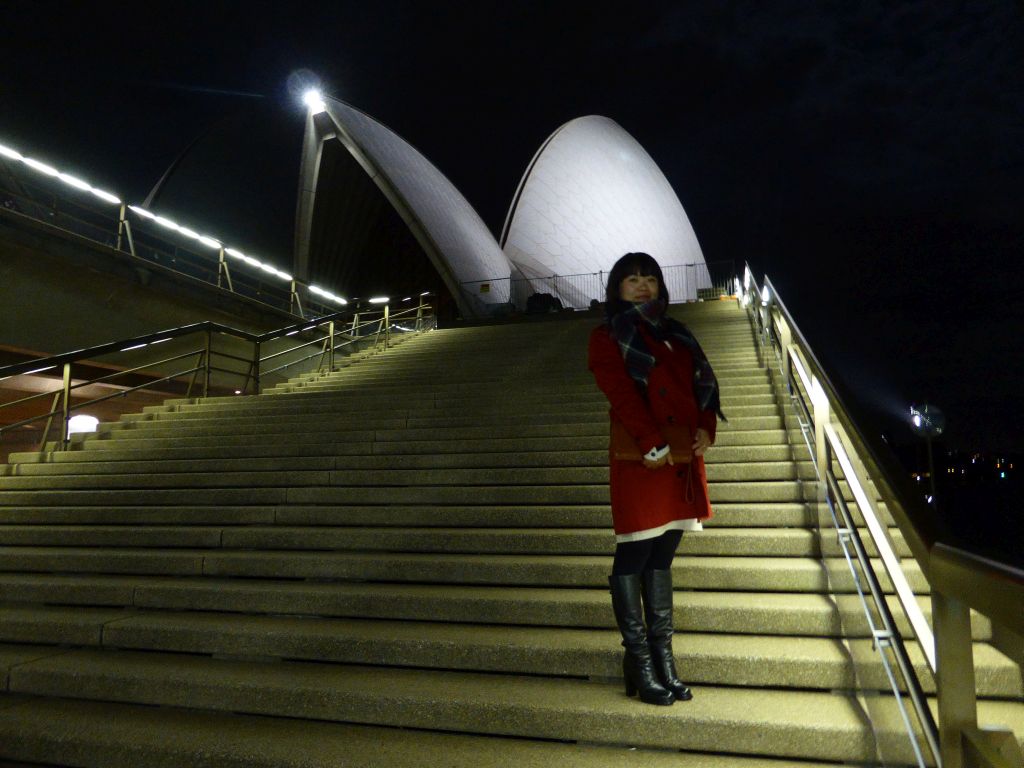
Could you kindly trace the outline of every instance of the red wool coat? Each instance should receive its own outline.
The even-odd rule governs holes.
[[[658,426],[671,422],[688,425],[693,433],[698,428],[706,429],[713,443],[716,432],[715,412],[699,410],[693,391],[693,362],[690,350],[677,343],[671,347],[654,339],[641,324],[640,331],[655,361],[649,373],[647,397],[643,396],[628,373],[619,346],[604,325],[592,331],[589,346],[589,368],[609,401],[611,421],[621,421],[643,452],[665,443]],[[670,529],[685,527],[684,519],[709,519],[711,512],[703,457],[694,456],[690,465],[667,465],[651,471],[640,462],[610,459],[610,485],[612,513],[616,540],[620,542],[653,538]]]

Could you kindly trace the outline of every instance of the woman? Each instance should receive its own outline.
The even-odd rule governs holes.
[[[717,381],[698,342],[683,324],[665,315],[669,297],[659,264],[646,253],[628,253],[618,260],[609,274],[606,297],[606,323],[592,332],[589,347],[589,367],[609,401],[613,432],[618,421],[636,444],[643,461],[610,459],[611,506],[617,543],[610,582],[614,612],[624,645],[623,672],[627,696],[638,692],[643,702],[664,705],[693,698],[691,691],[677,676],[672,653],[672,598],[671,563],[684,529],[699,529],[699,521],[712,516],[702,455],[715,442],[716,414],[721,416]],[[675,464],[663,432],[673,429],[672,425],[686,425],[692,435],[693,462]]]

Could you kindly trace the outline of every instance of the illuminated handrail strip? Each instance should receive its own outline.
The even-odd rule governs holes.
[[[120,197],[97,187],[78,177],[60,170],[49,164],[23,154],[12,147],[0,143],[0,157],[18,162],[44,176],[56,179],[71,188],[86,192],[111,205],[122,206],[121,218],[124,222],[125,210],[130,211],[138,217],[155,223],[213,250],[222,250],[225,254],[267,274],[293,285],[297,283],[292,275],[272,265],[252,257],[237,249],[226,247],[220,239],[196,231],[175,221],[152,212],[143,206],[125,203]],[[344,306],[349,302],[330,290],[312,286],[306,286],[310,292]]]
[[[854,467],[834,426],[827,423],[824,428],[835,456],[841,467],[873,540],[906,615],[913,628],[919,644],[933,673],[936,669],[935,644],[932,630],[918,604],[912,588],[907,580],[898,556],[894,552],[888,530],[878,519],[876,505],[865,492],[861,477]]]

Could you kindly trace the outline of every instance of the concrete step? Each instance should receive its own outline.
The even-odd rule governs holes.
[[[304,434],[274,434],[272,443],[289,456],[299,446],[311,452],[313,443],[321,453],[331,450],[339,443],[345,445],[358,444],[358,448],[341,449],[340,453],[386,453],[391,454],[414,453],[414,446],[402,451],[397,445],[415,446],[415,451],[461,453],[472,450],[470,445],[481,445],[484,451],[510,451],[532,443],[539,450],[572,450],[559,447],[567,444],[582,445],[587,438],[594,438],[588,445],[597,449],[608,444],[607,424],[570,427],[557,426],[535,427],[504,427],[465,429],[456,434],[440,432],[435,429],[354,430],[342,432],[308,432]],[[236,449],[253,450],[253,435],[226,435],[176,436],[130,440],[90,439],[83,441],[78,451],[142,451],[188,447],[222,447],[222,456],[236,456]],[[780,445],[785,437],[785,431],[780,429],[753,429],[722,432],[716,438],[715,447],[738,445]]]
[[[207,768],[308,768],[312,766],[343,765],[349,768],[435,768],[442,765],[454,768],[513,765],[523,768],[548,768],[554,764],[575,768],[835,768],[836,763],[798,762],[733,755],[724,756],[666,751],[447,733],[191,710],[61,699],[39,699],[0,693],[0,758],[29,761],[34,764],[100,766],[107,768],[176,768],[201,765]]]
[[[0,506],[53,505],[155,505],[182,504],[186,505],[309,504],[345,505],[358,504],[406,505],[439,504],[519,505],[608,504],[608,487],[604,484],[485,486],[456,485],[408,486],[300,486],[285,480],[280,485],[201,488],[191,487],[143,489],[0,490]],[[712,503],[752,502],[801,502],[813,497],[813,488],[796,481],[764,481],[760,482],[716,482],[708,485]],[[5,478],[5,482],[32,478]]]
[[[598,440],[599,446],[592,449],[501,452],[468,452],[462,453],[337,456],[322,451],[312,455],[283,455],[269,446],[267,456],[227,457],[220,450],[195,451],[187,458],[154,457],[135,451],[117,453],[108,451],[98,455],[94,452],[63,452],[33,455],[38,461],[0,466],[0,474],[11,476],[40,476],[94,474],[201,472],[274,471],[299,471],[388,467],[399,469],[462,467],[596,467],[608,464],[607,441]],[[720,467],[719,472],[738,472],[745,462],[789,464],[795,453],[786,446],[716,446],[704,456],[706,465]]]
[[[501,527],[546,527],[609,528],[610,514],[607,504],[563,506],[452,505],[441,507],[430,505],[365,505],[333,506],[285,505],[243,506],[183,504],[179,506],[125,506],[121,505],[0,507],[0,524],[154,525],[246,525],[250,524],[319,525],[362,525],[434,527],[438,526]],[[815,519],[807,505],[799,503],[716,504],[714,517],[706,523],[710,527],[808,527]]]
[[[379,621],[207,613],[131,612],[107,608],[0,605],[0,661],[19,662],[48,655],[37,644],[84,646],[213,655],[222,657],[308,660],[388,666],[614,679],[621,671],[621,639],[615,630],[457,625],[427,622]],[[869,640],[852,640],[849,647],[835,638],[753,636],[722,634],[678,634],[672,643],[677,664],[687,682],[701,684],[830,690],[855,688],[853,656],[866,686],[883,690],[889,687],[882,662]],[[1020,667],[986,644],[975,643],[979,695],[1007,698],[1023,695]],[[927,693],[934,693],[934,685],[918,646],[910,642],[908,649]],[[37,646],[10,646],[28,639]]]
[[[406,419],[409,426],[422,426],[421,420],[456,425],[463,423],[479,423],[479,418],[484,417],[497,424],[504,420],[534,420],[538,423],[549,423],[555,415],[567,419],[608,421],[608,402],[593,401],[589,403],[576,403],[568,413],[565,403],[518,404],[502,409],[502,414],[494,414],[494,404],[482,402],[475,409],[464,406],[439,408],[423,402],[418,408],[396,408],[393,404],[387,407],[386,416],[393,419]],[[323,408],[290,405],[253,413],[251,409],[231,411],[217,410],[167,411],[124,415],[119,422],[112,422],[106,429],[128,428],[125,424],[142,426],[185,425],[200,423],[231,426],[261,419],[272,422],[293,423],[299,425],[316,418],[327,421],[342,421],[359,417],[365,421],[365,413],[346,402],[334,402]],[[758,404],[736,404],[730,407],[729,418],[768,416],[780,415],[777,405],[770,403]]]
[[[602,433],[580,437],[547,437],[461,440],[356,441],[341,443],[274,442],[265,444],[209,445],[173,448],[118,444],[107,441],[92,441],[83,445],[80,450],[13,454],[10,459],[19,466],[18,471],[7,470],[11,474],[22,474],[30,464],[124,461],[129,460],[148,461],[191,460],[209,458],[274,458],[371,455],[404,456],[419,454],[435,456],[452,453],[535,453],[541,455],[554,452],[570,455],[592,451],[607,455],[608,437]],[[806,447],[753,442],[756,436],[733,433],[720,442],[705,456],[706,462],[779,461],[790,459],[810,460]]]
[[[202,425],[183,425],[173,430],[164,430],[155,426],[125,426],[100,434],[88,435],[83,442],[86,446],[101,439],[120,440],[192,440],[215,437],[224,444],[247,444],[262,437],[287,441],[315,440],[322,441],[428,439],[471,439],[519,437],[571,437],[597,435],[607,437],[608,425],[605,420],[564,424],[524,424],[518,423],[446,428],[438,427],[406,427],[403,420],[382,419],[380,424],[350,422],[339,424],[324,424],[305,430],[293,430],[284,425],[278,426],[257,424],[241,426],[225,434],[223,429]],[[739,444],[744,438],[732,438],[735,433],[761,432],[766,433],[755,439],[745,438],[747,442],[778,443],[784,431],[781,417],[740,418],[719,429],[715,445]]]
[[[307,467],[232,471],[216,465],[167,473],[162,466],[144,468],[143,472],[117,473],[31,473],[0,477],[0,490],[121,488],[226,487],[335,485],[345,486],[476,485],[536,485],[607,484],[608,469],[592,459],[582,466],[527,466],[489,461],[470,455],[463,461],[436,462],[433,467],[409,468],[394,465],[387,457],[362,457],[374,461],[346,462],[328,458],[307,462],[321,465],[322,469]],[[709,483],[812,479],[813,467],[808,463],[802,467],[794,462],[710,464],[706,469]],[[343,469],[328,468],[341,463]]]
[[[179,420],[166,419],[130,420],[103,424],[97,432],[119,439],[124,438],[220,434],[228,432],[236,434],[293,434],[299,432],[328,430],[365,429],[367,416],[353,413],[344,415],[315,414],[279,417],[270,415],[239,417]],[[607,408],[597,410],[550,413],[490,415],[484,413],[456,416],[407,417],[393,414],[373,416],[373,424],[377,429],[414,428],[430,428],[446,432],[457,432],[463,429],[479,427],[483,423],[498,427],[513,425],[527,425],[534,426],[596,424],[608,431]],[[756,407],[731,415],[729,423],[720,425],[719,432],[749,429],[779,429],[784,421],[775,408]]]
[[[523,555],[468,553],[461,554],[428,550],[399,552],[337,551],[234,551],[218,549],[184,553],[194,557],[170,558],[174,551],[164,552],[159,573],[173,574],[179,565],[187,576],[196,573],[195,555],[202,555],[202,573],[224,577],[338,580],[378,580],[408,583],[432,583],[603,587],[611,570],[611,557],[607,548],[597,554],[531,554]],[[706,555],[697,547],[683,553],[673,567],[678,588],[695,589],[824,593],[831,589],[845,594],[856,590],[844,557],[829,557],[823,561],[816,556],[780,556],[733,553],[726,555]],[[143,543],[90,555],[70,548],[33,546],[11,555],[10,564],[25,572],[78,571],[89,573],[137,573],[146,559],[138,549],[146,544],[142,535]],[[911,561],[903,566],[907,579],[920,595],[930,590],[917,564]],[[892,587],[879,560],[872,561],[884,590],[891,593]],[[116,547],[107,541],[96,546]]]
[[[873,730],[855,699],[830,693],[697,686],[694,694],[700,705],[666,707],[653,712],[627,699],[616,685],[561,679],[291,662],[266,663],[223,660],[172,654],[79,650],[18,665],[10,674],[10,691],[17,693],[173,706],[343,722],[358,722],[464,733],[488,733],[618,745],[626,731],[633,744],[654,748],[717,751],[722,743],[730,744],[730,751],[761,755],[768,741],[774,754],[794,758],[871,761],[875,753],[873,733],[896,760],[912,758],[893,706],[890,718],[875,718]],[[998,704],[982,703],[981,718],[1001,709]]]
[[[472,554],[527,554],[605,555],[611,549],[612,537],[607,529],[433,528],[285,526],[71,526],[7,525],[0,528],[0,546],[38,548],[164,548],[169,549],[214,548],[253,550],[307,550],[456,553]],[[809,557],[818,555],[817,533],[805,529],[745,528],[708,528],[699,535],[685,536],[678,551],[682,555]],[[17,559],[17,555],[7,549],[8,554]]]

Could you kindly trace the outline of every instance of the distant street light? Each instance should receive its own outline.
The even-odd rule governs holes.
[[[932,438],[942,434],[945,426],[945,416],[937,407],[925,404],[925,405],[910,407],[910,420],[912,431],[924,437],[926,442],[931,495],[928,502],[934,505],[936,497],[935,475],[932,444]]]

